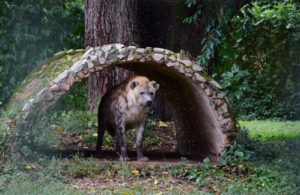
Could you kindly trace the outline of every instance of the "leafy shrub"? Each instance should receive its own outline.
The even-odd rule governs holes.
[[[300,19],[299,2],[291,0],[270,1],[264,0],[262,1],[251,1],[240,9],[238,14],[234,8],[233,1],[223,2],[219,4],[215,2],[207,17],[205,32],[205,36],[202,42],[202,48],[201,53],[197,58],[198,62],[207,68],[208,72],[213,73],[214,78],[220,82],[230,101],[234,106],[235,111],[240,118],[246,119],[279,118],[293,118],[300,117],[300,103],[299,81],[297,85],[297,79],[296,66],[299,62],[298,58],[299,54],[297,47],[300,43],[300,26],[299,21]],[[197,10],[194,15],[185,19],[184,22],[189,23],[199,19],[204,7],[211,5],[211,1],[205,1],[185,0],[188,7],[193,6]]]
[[[6,134],[6,130],[0,128],[0,155],[1,157],[4,151],[5,151],[5,147],[7,135]]]
[[[292,1],[277,1],[273,2],[265,1],[261,1],[244,6],[241,10],[241,14],[234,17],[231,21],[231,28],[218,47],[217,68],[219,75],[217,78],[222,85],[230,100],[234,104],[239,117],[247,116],[251,118],[292,118],[296,116],[296,111],[300,109],[299,93],[296,92],[297,87],[293,75],[293,65],[297,59],[297,53],[295,45],[300,44],[300,27],[299,23],[300,17],[299,6]]]
[[[40,1],[26,0],[22,1],[16,0],[4,0],[0,2],[0,56],[0,101],[5,104],[17,85],[24,79],[26,75],[34,69],[40,61],[52,55],[57,51],[72,47],[73,48],[83,47],[84,28],[83,27],[83,6],[82,1],[78,0],[74,1],[69,0],[55,1],[55,3],[48,1]]]
[[[87,106],[88,96],[87,98],[88,90],[88,80],[86,79],[82,81],[73,85],[69,92],[63,95],[56,104],[56,106],[55,108],[57,111],[72,110],[86,111],[87,110]]]
[[[78,133],[79,134],[83,132],[87,129],[88,129],[89,120],[89,116],[86,111],[70,111],[66,112],[63,112],[61,115],[61,120],[62,120],[61,124],[64,130],[74,133]]]

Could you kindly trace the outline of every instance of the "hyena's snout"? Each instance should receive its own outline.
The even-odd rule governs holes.
[[[148,107],[152,105],[152,100],[150,100],[146,102],[146,106]]]
[[[147,107],[151,106],[152,105],[155,94],[154,92],[149,93],[149,94],[145,92],[141,92],[143,93],[140,93],[140,105]]]
[[[148,94],[143,97],[144,106],[149,107],[152,105],[154,97],[155,94],[153,93],[150,94],[152,95],[148,95]]]

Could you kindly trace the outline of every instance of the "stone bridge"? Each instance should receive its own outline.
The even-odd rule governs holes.
[[[61,96],[69,90],[75,82],[79,82],[94,73],[110,66],[116,66],[130,70],[139,75],[143,75],[157,81],[160,85],[159,93],[164,99],[172,110],[176,128],[177,148],[179,154],[193,156],[199,158],[209,156],[211,160],[216,161],[223,153],[225,149],[236,137],[239,131],[239,127],[222,91],[220,85],[206,74],[199,64],[186,59],[183,55],[161,48],[138,48],[134,46],[126,46],[119,44],[111,44],[85,50],[61,52],[54,55],[56,65],[51,68],[44,64],[33,79],[24,81],[23,86],[12,98],[14,102],[20,102],[19,116],[17,124],[23,131],[31,128]],[[66,56],[71,59],[66,63],[61,60],[61,56]],[[45,73],[48,68],[58,70],[55,72]]]

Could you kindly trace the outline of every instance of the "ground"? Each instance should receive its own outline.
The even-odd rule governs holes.
[[[299,194],[300,172],[300,162],[299,158],[300,144],[300,122],[280,121],[240,121],[241,125],[247,127],[242,129],[239,140],[230,148],[218,164],[210,163],[207,158],[201,163],[194,163],[184,158],[179,158],[173,162],[164,162],[163,158],[144,163],[133,161],[126,163],[103,158],[86,157],[81,153],[74,153],[70,156],[47,154],[35,152],[35,157],[24,149],[24,159],[17,161],[11,160],[0,165],[0,194],[108,194],[209,194]],[[162,144],[166,140],[173,140],[174,133],[172,123],[160,123],[156,121],[152,132],[146,139],[146,146],[150,149],[157,150],[156,145]],[[80,135],[78,134],[71,136],[62,130],[58,132],[64,141],[70,140],[71,145],[85,144],[86,142],[79,141]],[[87,140],[93,139],[93,133],[86,131]],[[110,139],[106,143],[107,149],[113,148]],[[164,149],[172,149],[173,144],[164,145]],[[155,142],[148,141],[154,135],[158,138]],[[62,146],[60,150],[62,151],[68,147]],[[92,147],[91,142],[86,148]],[[165,133],[166,128],[171,128]],[[81,134],[83,141],[85,136]]]
[[[159,159],[170,160],[180,160],[180,157],[176,153],[176,143],[177,145],[175,127],[173,122],[164,122],[160,121],[148,120],[147,122],[143,147],[145,152],[152,157],[151,161]],[[95,149],[96,145],[97,136],[96,129],[92,130],[88,128],[84,131],[79,133],[74,133],[64,130],[63,127],[54,126],[53,131],[59,140],[57,144],[51,145],[49,147],[55,150],[66,151],[79,151],[83,152],[86,156],[91,155]],[[104,138],[103,150],[101,154],[102,157],[101,160],[109,159],[110,160],[118,160],[118,156],[114,153],[115,147],[115,142],[111,136],[106,132]],[[135,147],[136,134],[136,130],[132,129],[127,132],[128,139],[129,153],[132,160],[136,160]]]

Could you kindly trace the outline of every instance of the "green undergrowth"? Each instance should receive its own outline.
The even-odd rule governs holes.
[[[32,151],[22,155],[12,154],[10,159],[5,162],[0,161],[0,194],[7,194],[167,194],[266,194],[299,194],[300,172],[300,166],[299,153],[300,149],[299,138],[299,121],[292,122],[288,121],[240,121],[242,129],[238,139],[227,151],[218,164],[211,163],[207,158],[200,164],[190,164],[188,159],[182,158],[177,164],[159,164],[150,162],[144,163],[136,163],[135,161],[124,163],[90,157],[86,158],[79,153],[69,157],[47,155]]]
[[[298,121],[278,121],[264,120],[261,120],[257,121],[240,121],[240,124],[245,127],[249,130],[249,136],[252,138],[257,138],[263,141],[281,141],[293,139],[298,139],[299,141],[300,135],[300,122]]]

